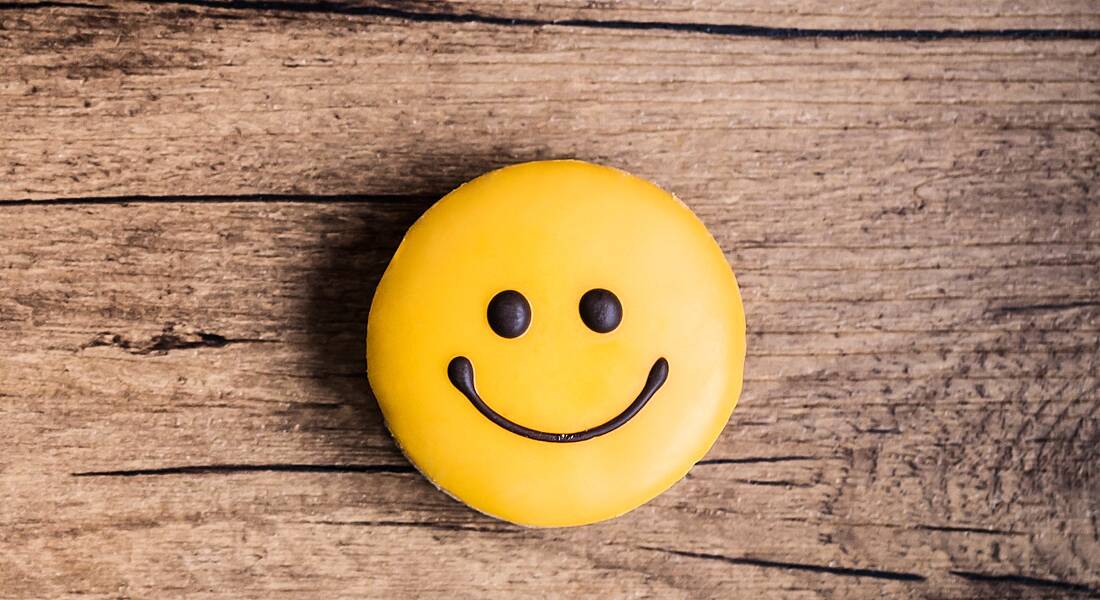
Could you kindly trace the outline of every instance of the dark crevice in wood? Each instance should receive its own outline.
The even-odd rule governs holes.
[[[441,523],[409,521],[363,520],[343,521],[326,520],[322,521],[306,521],[305,523],[321,525],[348,526],[375,527],[395,527],[422,528],[458,532],[505,533],[524,533],[523,529],[519,527],[509,527],[505,526],[495,527]]]
[[[822,457],[809,456],[805,455],[789,455],[785,456],[753,457],[722,459],[708,459],[700,461],[695,465],[747,464],[772,463],[821,460]]]
[[[874,569],[851,568],[768,560],[746,557],[733,557],[715,554],[684,551],[645,546],[639,546],[640,549],[654,551],[683,557],[724,562],[729,564],[801,571],[842,576],[861,577],[899,581],[926,581],[926,576],[915,573]]]
[[[300,410],[305,409],[328,410],[338,410],[346,407],[346,404],[325,402],[297,402],[290,405],[289,409]]]
[[[1003,584],[1028,586],[1062,590],[1076,592],[1094,597],[1100,597],[1100,590],[1083,584],[1019,575],[996,575],[957,570],[950,570],[951,574],[969,581],[993,584]]]
[[[175,475],[211,475],[264,472],[297,473],[383,473],[400,474],[413,473],[414,469],[411,465],[319,464],[215,464],[213,465],[194,465],[139,469],[77,472],[70,474],[74,477],[129,477]]]
[[[238,194],[236,195],[138,195],[116,196],[33,199],[0,200],[0,210],[6,207],[29,206],[59,206],[151,204],[206,203],[272,203],[276,202],[314,204],[368,204],[375,203],[424,205],[432,203],[444,195],[406,194],[316,194]]]
[[[900,429],[896,427],[888,428],[880,427],[862,428],[853,425],[853,429],[858,433],[862,434],[883,435],[899,435],[902,433]]]
[[[797,488],[808,488],[813,486],[811,484],[786,480],[770,480],[748,479],[731,479],[730,481],[749,485],[766,486]]]
[[[58,1],[48,1],[26,2],[0,2],[0,11],[9,10],[23,10],[32,9],[55,8],[99,9],[105,9],[110,7],[103,5]]]
[[[1067,310],[1076,308],[1100,306],[1100,300],[1081,301],[1061,303],[1049,303],[1025,305],[1003,306],[996,309],[997,312],[1004,313],[1022,313],[1048,311]]]
[[[1027,534],[1022,532],[1010,530],[1002,530],[990,528],[949,526],[937,526],[933,525],[917,524],[912,528],[921,530],[947,532],[970,533],[993,535],[1016,536],[1023,536]]]
[[[80,349],[109,346],[118,348],[134,355],[163,355],[175,350],[203,348],[223,348],[232,344],[276,343],[276,340],[245,338],[229,338],[219,334],[202,331],[188,332],[178,331],[169,326],[161,333],[153,336],[146,342],[137,342],[120,335],[107,332],[101,333],[87,343],[81,346]]]
[[[655,30],[725,36],[788,39],[879,40],[914,41],[1014,39],[1047,40],[1087,40],[1100,39],[1100,30],[1039,28],[1033,29],[845,29],[774,27],[739,24],[722,24],[652,21],[581,19],[543,19],[501,16],[470,12],[464,13],[415,11],[388,7],[347,5],[341,3],[267,0],[169,0],[154,4],[169,4],[238,11],[247,10],[293,13],[307,13],[394,18],[417,22],[471,23],[498,26],[533,27],[556,26],[616,30]],[[101,8],[88,4],[87,8]]]

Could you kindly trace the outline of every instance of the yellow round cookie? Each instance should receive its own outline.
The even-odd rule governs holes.
[[[367,337],[368,376],[391,433],[413,464],[440,488],[483,513],[528,526],[567,526],[591,523],[620,515],[652,499],[678,481],[708,451],[729,418],[741,391],[745,350],[745,320],[737,283],[718,245],[694,214],[672,195],[646,181],[615,169],[577,161],[547,161],[519,164],[488,173],[456,189],[428,210],[409,230],[380,281],[370,312]]]

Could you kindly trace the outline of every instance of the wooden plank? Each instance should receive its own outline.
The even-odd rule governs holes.
[[[928,593],[948,597],[1025,592],[1036,586],[978,585],[957,573],[1014,574],[1077,585],[1096,585],[1096,444],[1100,439],[1095,244],[1073,245],[1057,265],[1063,244],[1026,244],[1024,256],[1002,246],[891,250],[862,262],[856,245],[830,260],[748,240],[758,213],[726,223],[724,201],[691,203],[728,247],[736,267],[766,252],[765,268],[740,270],[751,328],[748,379],[742,405],[706,463],[670,492],[622,520],[580,530],[521,531],[464,509],[412,473],[385,433],[362,373],[363,328],[371,290],[401,232],[423,204],[363,202],[12,205],[5,208],[0,256],[5,256],[0,332],[9,355],[0,368],[10,438],[3,473],[7,588],[56,595],[63,581],[81,581],[75,589],[148,595],[167,586],[189,593],[226,588],[257,595],[308,590],[324,594],[397,593],[458,587],[478,596],[513,592],[690,595],[780,592],[815,594]],[[865,293],[903,299],[946,270],[961,288],[917,294],[918,319],[892,329]],[[834,281],[826,299],[807,287],[800,299],[788,280],[792,272]],[[1094,294],[1078,306],[1026,306],[1030,299],[1080,295],[1083,285]],[[991,217],[1010,238],[1019,222],[1011,207]],[[770,209],[815,224],[819,216],[793,206]],[[998,297],[1024,280],[1045,285],[1021,290],[1010,306]],[[946,319],[939,333],[927,333],[920,323]],[[35,574],[48,564],[52,578]]]
[[[672,187],[683,196],[784,203],[812,196],[826,204],[851,195],[866,200],[857,210],[907,211],[984,210],[975,199],[994,194],[1020,203],[1022,210],[1092,210],[1078,204],[1096,175],[1097,41],[1014,40],[918,42],[791,40],[567,27],[538,28],[409,21],[386,17],[223,10],[173,5],[152,7],[138,3],[98,10],[61,8],[3,12],[8,43],[1,48],[0,117],[6,136],[0,144],[0,198],[280,193],[323,194],[440,194],[457,183],[495,166],[520,160],[568,156],[613,163]],[[787,186],[760,186],[779,175],[787,178]],[[746,198],[747,190],[766,190],[766,195]]]
[[[880,2],[804,3],[662,5],[553,2],[531,9],[495,2],[430,3],[109,3],[105,9],[46,3],[0,6],[0,283],[0,411],[7,429],[0,473],[0,597],[284,596],[637,597],[1077,597],[1100,593],[1100,379],[1100,205],[1097,188],[1098,41],[1005,36],[934,41],[789,39],[609,25],[620,20],[856,29],[1096,28],[1095,3]],[[658,181],[692,205],[721,243],[743,286],[750,332],[746,390],[733,420],[707,459],[669,493],[622,519],[576,530],[524,530],[475,514],[435,490],[404,461],[386,434],[363,374],[363,329],[373,287],[406,226],[436,197],[470,176],[511,161],[564,156],[609,162]],[[599,21],[564,26],[431,18],[432,14]]]

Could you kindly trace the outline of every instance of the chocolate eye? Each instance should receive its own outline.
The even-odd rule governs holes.
[[[529,327],[532,314],[530,305],[523,295],[513,290],[506,290],[495,295],[488,304],[487,313],[488,323],[493,331],[504,338],[514,338],[523,334]]]
[[[620,323],[622,319],[622,305],[616,296],[611,292],[605,289],[596,288],[585,293],[580,300],[579,309],[581,318],[588,328],[599,333],[607,333],[615,329]]]

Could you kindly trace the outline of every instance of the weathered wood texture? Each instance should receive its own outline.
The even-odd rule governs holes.
[[[1100,48],[1096,3],[865,2],[861,3],[742,3],[582,5],[295,3],[109,3],[103,8],[40,2],[0,5],[0,413],[0,597],[392,597],[396,595],[600,597],[1076,597],[1100,594]],[[372,289],[404,229],[435,198],[468,177],[504,163],[564,155],[610,163],[659,182],[690,203],[718,238],[743,284],[750,333],[746,388],[740,406],[715,448],[687,479],[645,507],[606,524],[569,530],[524,530],[475,514],[434,489],[408,466],[386,434],[364,378],[363,333]],[[968,30],[958,39],[879,39],[653,29],[651,22],[810,28]],[[1037,27],[1076,31],[1073,39],[1055,39]],[[981,30],[1033,28],[985,38]],[[535,23],[554,19],[593,21],[562,26]]]

